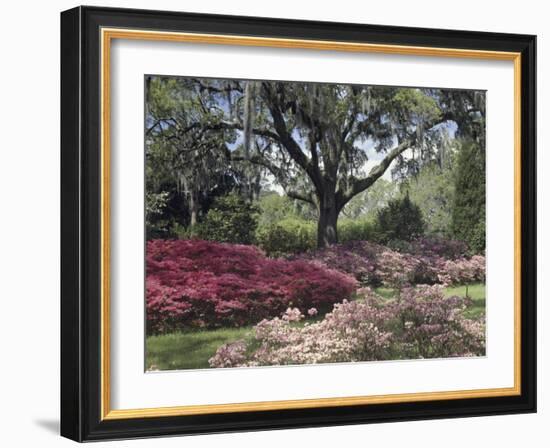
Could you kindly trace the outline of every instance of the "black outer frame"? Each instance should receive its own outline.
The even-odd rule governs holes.
[[[536,36],[524,35],[324,22],[91,7],[78,7],[61,13],[61,418],[61,435],[79,441],[290,428],[442,418],[536,412],[536,61]],[[100,314],[101,304],[100,289],[100,27],[113,27],[286,38],[342,41],[517,52],[522,54],[521,75],[521,199],[522,205],[521,228],[521,395],[517,396],[302,409],[100,421]]]

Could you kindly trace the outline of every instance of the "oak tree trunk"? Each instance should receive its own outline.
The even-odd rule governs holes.
[[[317,237],[317,244],[318,248],[323,248],[338,243],[337,223],[339,212],[340,211],[336,200],[336,196],[334,192],[330,191],[320,195],[319,214]]]

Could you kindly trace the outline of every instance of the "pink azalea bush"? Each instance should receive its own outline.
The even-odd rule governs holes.
[[[470,302],[469,298],[454,296],[445,298],[443,286],[437,285],[423,285],[415,288],[405,288],[400,292],[398,301],[390,305],[393,313],[398,318],[402,325],[398,327],[398,338],[400,342],[400,351],[407,359],[416,355],[422,358],[439,358],[463,356],[479,356],[485,353],[485,325],[483,319],[474,320],[464,318],[463,314]]]
[[[384,246],[366,241],[350,241],[345,243],[333,245],[326,248],[304,253],[290,257],[293,260],[315,260],[340,271],[352,275],[359,281],[364,284],[376,284],[381,282],[377,270],[378,265],[377,260],[378,255],[384,250]]]
[[[463,243],[451,240],[423,238],[407,244],[401,251],[393,250],[388,247],[365,241],[353,241],[290,257],[294,260],[316,260],[330,267],[341,271],[353,276],[363,285],[376,286],[383,285],[395,288],[400,288],[407,285],[422,284],[441,284],[448,285],[468,283],[485,280],[485,257],[481,255],[476,255],[470,258],[466,257],[466,248]]]
[[[480,255],[476,255],[468,259],[462,258],[454,260],[446,260],[440,274],[438,274],[438,280],[443,284],[459,284],[470,283],[476,281],[485,281],[486,258]]]
[[[347,301],[334,305],[333,311],[326,314],[323,320],[313,323],[301,322],[304,316],[298,308],[288,308],[281,318],[265,319],[254,327],[252,341],[241,340],[221,346],[209,361],[211,367],[232,367],[368,361],[375,360],[479,356],[485,354],[485,326],[482,320],[469,320],[462,315],[469,299],[457,297],[445,298],[443,287],[436,285],[403,289],[396,300],[386,302],[367,287],[360,291],[362,298],[355,301]]]
[[[239,326],[258,322],[262,319],[278,315],[290,306],[305,311],[312,308],[327,311],[335,303],[351,297],[357,286],[356,280],[349,275],[330,268],[323,264],[305,260],[269,259],[255,246],[227,244],[198,240],[152,240],[147,242],[146,255],[146,304],[147,326],[149,334],[194,327]]]
[[[401,242],[403,245],[399,251],[419,256],[437,257],[441,257],[445,259],[452,259],[465,258],[468,253],[468,246],[464,242],[456,240],[439,237],[421,237],[409,242]]]

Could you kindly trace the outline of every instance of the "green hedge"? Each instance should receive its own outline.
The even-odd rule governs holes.
[[[277,223],[266,225],[259,227],[256,233],[256,242],[269,256],[276,257],[291,254],[304,252],[315,249],[316,245],[316,236],[317,226],[315,222],[302,220],[293,218],[287,218]]]
[[[354,219],[340,218],[338,222],[338,232],[339,242],[344,243],[343,242],[364,240],[369,241],[377,241],[379,237],[376,223],[371,219]]]
[[[316,248],[317,234],[317,223],[313,221],[308,221],[297,218],[286,218],[276,223],[259,226],[256,235],[256,244],[270,256],[275,257],[305,252]],[[362,220],[341,218],[338,223],[338,234],[340,242],[364,240],[371,241],[378,241],[380,232],[377,229],[376,223],[372,220]]]

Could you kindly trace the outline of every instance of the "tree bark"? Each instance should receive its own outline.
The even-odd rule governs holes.
[[[335,189],[328,186],[319,196],[319,216],[317,234],[317,244],[318,248],[322,248],[327,247],[338,242],[337,222],[340,209],[337,203]]]
[[[197,223],[198,213],[198,207],[199,203],[198,199],[195,194],[195,192],[191,192],[189,196],[189,201],[190,223],[190,227],[193,228],[195,227]]]
[[[338,242],[337,226],[338,212],[336,208],[322,208],[320,211],[318,223],[317,242],[318,248],[322,248],[327,247]]]

